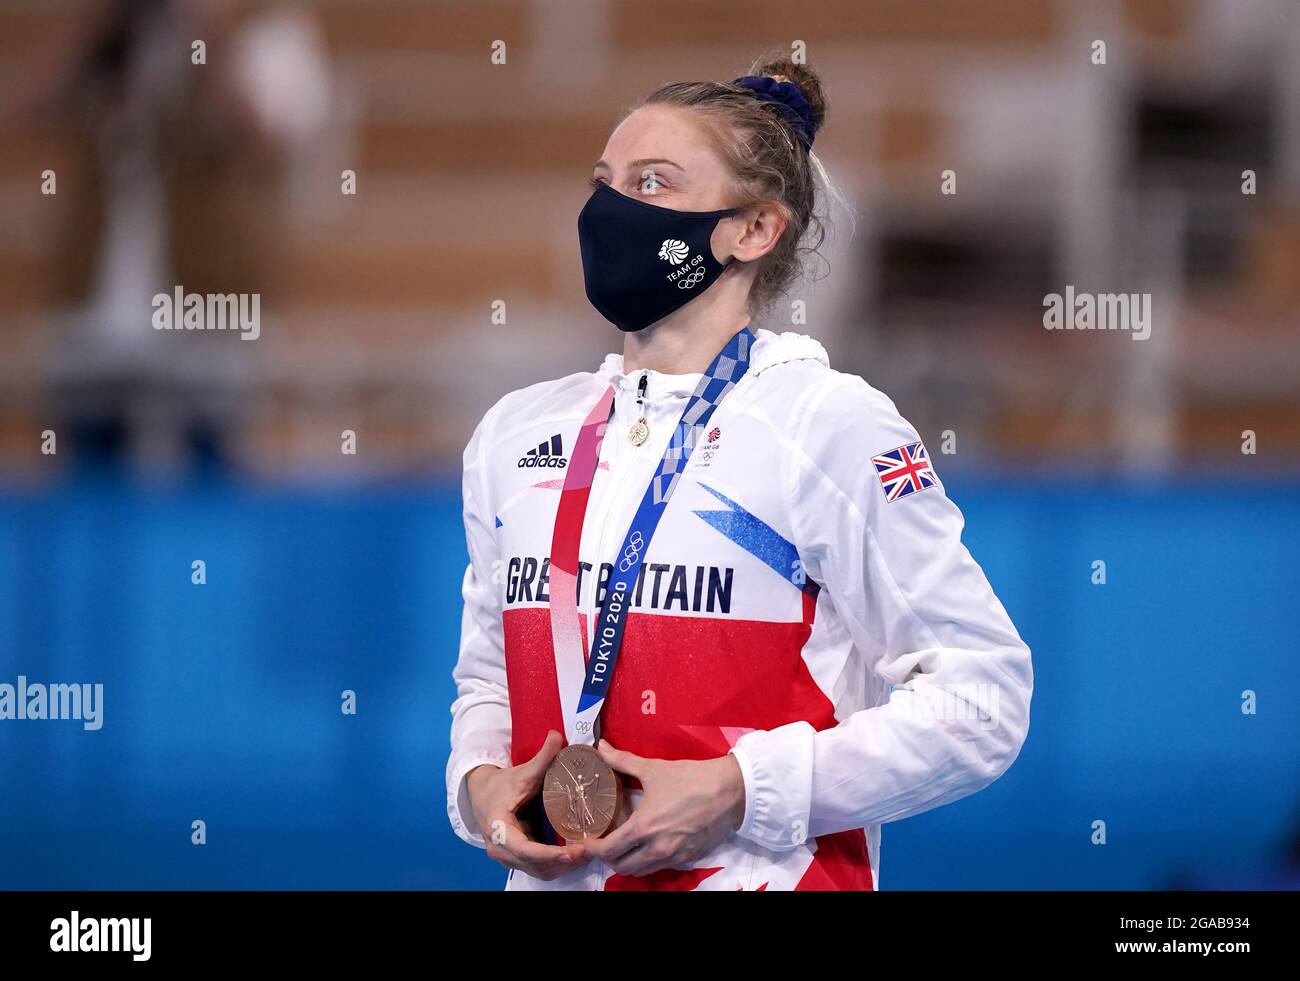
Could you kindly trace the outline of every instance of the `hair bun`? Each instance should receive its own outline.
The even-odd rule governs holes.
[[[816,134],[816,125],[811,107],[797,85],[782,78],[769,76],[751,75],[734,79],[733,84],[749,89],[760,100],[777,106],[799,142],[805,149],[810,151]]]
[[[820,79],[806,65],[798,65],[787,58],[757,65],[750,75],[735,79],[733,83],[749,89],[761,100],[777,105],[806,150],[811,150],[816,135],[826,116],[826,102]]]
[[[812,112],[814,128],[818,130],[825,124],[828,106],[821,79],[808,65],[794,63],[788,56],[756,64],[751,70],[750,74],[770,77],[776,79],[783,79],[798,87]]]

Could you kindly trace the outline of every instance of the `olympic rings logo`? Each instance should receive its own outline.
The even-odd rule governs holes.
[[[705,270],[701,268],[694,271],[684,278],[678,281],[676,285],[680,289],[689,289],[701,282],[705,275]]]
[[[584,721],[577,721],[574,727],[576,732],[583,734],[591,731],[591,723]]]
[[[627,572],[635,563],[640,552],[644,545],[644,541],[640,532],[636,530],[630,538],[619,565],[619,572]]]

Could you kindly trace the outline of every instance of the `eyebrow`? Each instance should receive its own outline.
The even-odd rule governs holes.
[[[683,169],[680,165],[666,158],[648,158],[636,160],[631,162],[630,166],[636,169],[644,169],[650,166],[658,164],[667,164],[679,169]],[[593,166],[593,170],[602,167],[612,171],[612,169],[605,160],[601,159],[596,162]]]

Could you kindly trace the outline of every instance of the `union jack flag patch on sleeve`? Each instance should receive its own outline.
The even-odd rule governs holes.
[[[939,484],[938,478],[931,466],[926,448],[922,442],[914,442],[877,455],[872,460],[884,490],[887,501],[892,502],[909,495]]]

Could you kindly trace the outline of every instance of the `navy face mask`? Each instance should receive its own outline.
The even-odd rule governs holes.
[[[624,195],[603,183],[591,196],[577,219],[587,298],[604,317],[624,332],[639,331],[683,307],[715,282],[726,266],[715,259],[709,241],[720,219],[735,214],[736,209],[707,212],[679,211],[649,204]]]

